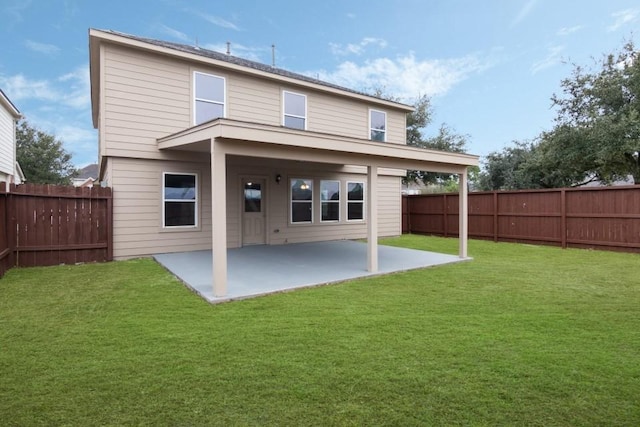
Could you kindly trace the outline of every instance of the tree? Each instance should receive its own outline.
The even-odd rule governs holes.
[[[500,152],[492,152],[486,156],[483,169],[484,169],[479,178],[479,189],[487,191],[490,190],[504,190],[530,188],[539,188],[532,182],[536,179],[526,175],[525,166],[534,156],[535,145],[532,143],[514,141],[515,146],[511,147],[506,147]]]
[[[406,137],[407,145],[414,146],[421,146],[422,141],[423,139],[422,130],[430,124],[432,120],[432,110],[430,98],[425,95],[421,95],[420,94],[413,105],[414,111],[406,116]]]
[[[477,187],[482,190],[503,190],[526,189],[553,188],[570,186],[584,175],[575,166],[578,162],[570,162],[562,168],[559,164],[558,159],[568,159],[564,155],[550,152],[562,146],[547,144],[544,139],[533,142],[513,141],[514,146],[505,147],[501,152],[493,152],[486,156],[482,170],[477,179]]]
[[[413,105],[414,111],[408,114],[406,118],[406,145],[427,149],[462,153],[466,152],[466,144],[469,136],[457,134],[454,129],[446,124],[442,123],[436,136],[429,138],[425,138],[421,131],[432,122],[432,108],[430,98],[426,95],[419,95]],[[445,188],[452,188],[457,185],[457,175],[420,171],[407,170],[407,174],[403,179],[403,183],[416,183],[420,182],[426,185],[438,184]],[[399,103],[399,98],[386,94],[384,88],[375,88],[370,91],[374,96]]]
[[[63,143],[54,136],[29,125],[25,119],[18,124],[16,131],[17,159],[29,183],[69,185],[72,179],[78,173],[71,162],[71,155],[63,147]]]
[[[407,144],[426,149],[462,153],[466,153],[466,146],[468,135],[457,134],[452,128],[445,123],[442,123],[436,136],[423,139],[420,133],[420,138],[410,139],[410,133],[413,129],[407,128]],[[426,185],[437,184],[446,186],[449,182],[457,180],[457,174],[433,173],[435,172],[408,170],[405,179],[406,182],[421,182]],[[411,121],[407,119],[408,124]]]
[[[629,41],[620,52],[606,56],[596,63],[598,70],[588,70],[575,65],[572,76],[561,82],[563,96],[555,95],[552,98],[553,105],[559,108],[554,130],[542,134],[541,141],[540,164],[565,171],[565,179],[574,179],[574,185],[596,180],[606,183],[632,176],[636,184],[640,182],[640,56],[635,49],[633,43]]]

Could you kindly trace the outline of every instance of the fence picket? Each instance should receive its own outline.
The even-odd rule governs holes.
[[[7,189],[5,183],[0,183],[0,224],[3,228],[0,232],[0,277],[10,268],[16,266],[39,266],[85,262],[94,262],[109,261],[113,259],[112,238],[112,192],[110,188],[78,188],[67,186],[39,185],[32,184],[12,185]]]
[[[570,188],[561,189],[477,192],[469,193],[469,237],[499,241],[557,245],[563,247],[606,249],[640,253],[640,185],[633,186]],[[458,205],[449,201],[455,196],[450,193],[403,196],[403,232],[449,236],[457,236],[457,226],[449,225],[448,221],[458,221]]]

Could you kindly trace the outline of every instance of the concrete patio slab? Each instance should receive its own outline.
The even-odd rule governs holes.
[[[212,251],[199,251],[161,254],[155,255],[154,259],[175,275],[189,287],[208,301],[214,303],[257,296],[300,288],[344,281],[357,278],[421,268],[463,261],[471,258],[462,259],[457,256],[417,250],[379,245],[379,272],[371,273],[366,270],[367,244],[359,242],[343,240],[335,241],[266,246],[250,246],[234,249],[228,249],[228,294],[222,298],[213,297],[212,278]]]

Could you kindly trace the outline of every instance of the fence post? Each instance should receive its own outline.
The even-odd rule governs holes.
[[[494,190],[493,195],[493,220],[494,242],[498,242],[498,192]]]
[[[113,190],[109,188],[109,198],[106,200],[107,204],[107,261],[113,261]],[[101,188],[104,192],[106,190]]]
[[[9,247],[11,251],[10,260],[12,267],[19,265],[18,238],[16,207],[17,198],[15,196],[15,184],[11,184],[8,195],[7,204],[7,218],[8,240]]]
[[[567,223],[566,200],[566,193],[565,189],[561,189],[561,244],[562,248],[567,248]]]
[[[448,214],[447,195],[445,192],[443,195],[443,229],[444,237],[448,237]]]

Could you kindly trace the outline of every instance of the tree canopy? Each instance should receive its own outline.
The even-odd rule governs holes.
[[[432,112],[430,99],[425,94],[418,97],[414,105],[414,111],[407,115],[407,126],[406,133],[407,145],[428,149],[461,153],[466,152],[466,146],[469,136],[457,133],[454,129],[445,123],[441,124],[438,130],[438,134],[432,137],[425,137],[421,131],[432,122]],[[457,182],[457,175],[421,171],[409,170],[404,180],[407,183],[413,182],[428,185],[438,184],[444,187],[451,187],[452,182]]]
[[[629,41],[619,52],[607,55],[595,62],[593,67],[587,68],[575,65],[571,76],[561,81],[562,94],[553,94],[551,101],[558,110],[553,129],[541,133],[532,143],[516,142],[515,147],[507,147],[500,152],[494,152],[488,155],[480,179],[480,189],[489,189],[550,188],[554,187],[579,186],[595,180],[607,184],[632,177],[636,184],[640,182],[640,56],[633,44]]]
[[[542,135],[541,147],[545,150],[541,153],[551,161],[556,157],[557,166],[567,171],[578,184],[582,181],[596,180],[606,183],[627,178],[630,174],[636,183],[640,183],[640,56],[633,43],[628,41],[620,52],[607,55],[597,62],[598,70],[587,70],[579,66],[575,67],[572,77],[562,80],[563,96],[552,96],[553,104],[559,108],[554,129]]]
[[[20,120],[16,130],[17,158],[28,182],[33,183],[47,184],[70,185],[73,177],[77,175],[77,171],[71,162],[72,155],[63,148],[63,143],[54,136],[29,125],[26,120]]]

